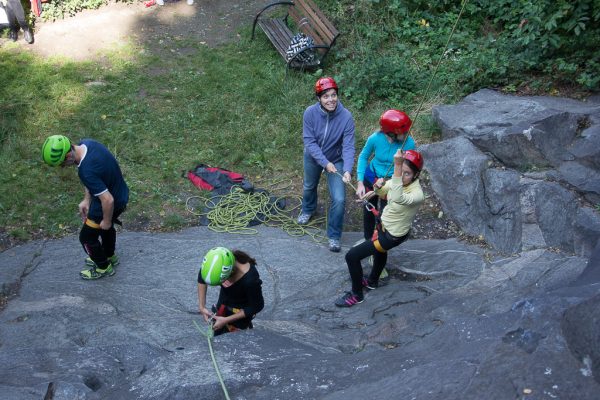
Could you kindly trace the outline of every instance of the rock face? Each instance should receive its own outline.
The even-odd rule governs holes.
[[[508,96],[489,90],[482,90],[467,97],[456,105],[435,106],[433,114],[442,131],[443,141],[421,147],[433,186],[446,212],[453,216],[464,231],[473,235],[481,235],[497,250],[510,254],[530,249],[552,247],[583,256],[589,256],[600,236],[600,214],[597,209],[600,204],[600,104],[594,102],[586,103],[573,100],[543,97],[522,97]]]
[[[571,350],[576,357],[581,360],[584,365],[583,371],[591,376],[593,375],[600,384],[600,348],[598,344],[600,340],[600,289],[599,287],[595,296],[576,305],[570,308],[564,313],[561,325],[563,333]],[[585,287],[591,282],[600,282],[600,243],[598,243],[591,256],[587,266],[583,272],[579,277],[571,286],[575,288],[582,286]]]
[[[267,306],[256,318],[254,330],[219,336],[213,340],[214,353],[231,399],[364,399],[394,399],[465,400],[530,398],[596,400],[600,391],[597,344],[600,277],[583,258],[539,249],[501,258],[481,248],[451,240],[409,240],[390,253],[388,266],[391,278],[387,284],[367,293],[365,302],[349,309],[338,309],[332,302],[351,286],[342,253],[330,253],[325,246],[304,238],[289,237],[277,229],[261,227],[257,236],[219,234],[201,227],[178,233],[153,234],[125,232],[119,236],[120,263],[114,276],[90,283],[77,277],[84,258],[76,236],[48,242],[34,242],[0,253],[1,285],[13,294],[0,314],[0,392],[3,398],[14,400],[59,399],[224,399],[205,339],[192,321],[207,329],[197,312],[196,275],[202,255],[215,244],[248,250],[257,260]],[[343,234],[344,253],[362,234]],[[218,288],[208,288],[209,304],[216,299]],[[583,281],[575,280],[584,270]]]
[[[33,242],[0,253],[0,300],[8,299],[0,313],[0,397],[13,400],[132,399],[224,399],[204,333],[208,328],[197,312],[197,273],[204,252],[217,245],[246,250],[257,259],[266,306],[255,320],[255,329],[220,336],[211,341],[224,384],[232,399],[405,399],[448,400],[563,399],[598,400],[600,391],[600,221],[598,217],[598,106],[541,98],[516,98],[482,90],[455,106],[438,107],[435,112],[446,140],[423,147],[432,185],[446,209],[468,233],[484,236],[499,252],[451,240],[408,240],[390,252],[388,259],[389,282],[366,294],[365,301],[347,310],[334,307],[334,300],[351,287],[343,253],[363,235],[344,232],[342,253],[333,253],[306,237],[290,237],[276,228],[258,227],[258,235],[227,235],[200,227],[177,233],[121,233],[117,244],[121,262],[114,276],[91,282],[78,278],[85,259],[76,236],[45,242]],[[208,305],[216,301],[218,288],[208,288]]]

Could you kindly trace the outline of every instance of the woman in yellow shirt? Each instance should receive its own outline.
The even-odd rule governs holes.
[[[381,222],[377,227],[377,233],[370,241],[366,241],[357,246],[351,248],[345,256],[352,282],[352,290],[346,293],[335,302],[336,306],[343,307],[350,307],[364,301],[363,288],[372,289],[377,287],[379,277],[387,261],[387,251],[399,245],[408,238],[411,225],[421,204],[424,200],[424,195],[418,179],[423,166],[423,159],[420,153],[414,150],[403,152],[399,149],[394,156],[394,171],[392,179],[380,189],[366,193],[361,199],[368,199],[373,196],[387,195],[388,203],[384,209],[381,218]],[[369,277],[363,277],[361,260],[373,254],[373,266]]]

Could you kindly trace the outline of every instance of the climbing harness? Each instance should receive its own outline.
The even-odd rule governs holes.
[[[362,205],[366,208],[366,210],[370,212],[374,215],[376,223],[377,226],[381,226],[381,222],[380,213],[376,206],[371,203],[366,199],[362,198],[361,201]],[[357,188],[349,181],[346,183],[356,192]],[[343,180],[343,175],[338,172],[335,173],[339,175]],[[375,230],[374,234],[378,231],[376,230]]]

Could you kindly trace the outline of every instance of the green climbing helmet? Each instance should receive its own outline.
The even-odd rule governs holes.
[[[229,249],[222,247],[215,247],[207,252],[203,260],[201,270],[201,277],[208,285],[215,286],[219,285],[229,278],[232,272],[235,258],[233,254]]]
[[[42,153],[43,159],[45,163],[51,166],[56,166],[61,165],[64,161],[68,152],[71,150],[71,143],[69,139],[65,136],[61,135],[52,135],[46,139],[42,147]]]

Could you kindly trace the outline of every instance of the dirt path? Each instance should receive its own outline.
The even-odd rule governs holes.
[[[132,4],[113,3],[99,9],[84,11],[73,17],[53,22],[38,22],[35,28],[35,44],[27,45],[21,38],[18,43],[24,49],[46,57],[51,56],[62,56],[75,60],[92,60],[97,58],[100,52],[120,44],[130,42],[152,48],[152,44],[166,37],[193,38],[210,46],[214,46],[238,39],[237,31],[243,24],[251,24],[255,13],[267,2],[263,0],[243,0],[233,1],[211,0],[196,0],[195,4],[187,5],[185,1],[169,2],[162,6],[145,7],[142,1]]]

